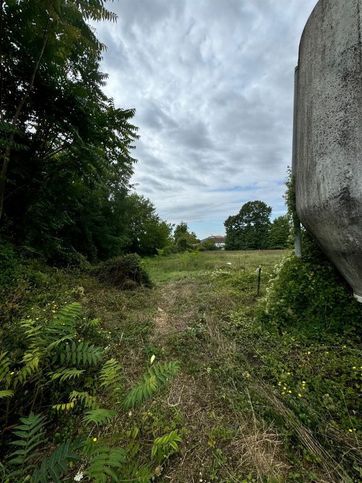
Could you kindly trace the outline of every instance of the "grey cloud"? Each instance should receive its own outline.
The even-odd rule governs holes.
[[[283,182],[291,154],[293,77],[298,51],[298,41],[307,18],[317,0],[120,0],[109,4],[119,16],[118,24],[98,24],[96,28],[102,41],[108,44],[103,69],[110,73],[106,91],[120,107],[136,107],[135,124],[140,127],[140,136],[135,154],[139,161],[136,167],[134,179],[138,190],[151,198],[160,213],[171,221],[218,220],[222,233],[222,220],[237,210],[244,201],[260,198],[272,205],[276,215],[283,211]],[[240,185],[240,192],[229,189]],[[250,185],[254,189],[242,189]]]

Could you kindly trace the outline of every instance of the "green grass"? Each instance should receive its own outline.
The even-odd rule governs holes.
[[[222,252],[224,251],[179,254],[167,257],[150,258],[143,261],[154,283],[154,288],[122,291],[102,285],[90,276],[73,272],[47,270],[28,291],[24,289],[11,308],[12,317],[19,317],[32,308],[33,312],[49,311],[71,300],[79,300],[89,315],[100,318],[109,334],[109,352],[120,361],[124,369],[124,387],[131,387],[149,365],[152,355],[161,363],[177,359],[181,364],[181,371],[169,388],[143,409],[118,414],[115,423],[99,436],[119,446],[133,444],[139,463],[148,462],[153,440],[176,430],[182,439],[178,451],[153,468],[157,481],[250,482],[266,482],[285,481],[308,482],[359,481],[362,464],[360,440],[361,430],[358,395],[361,389],[360,347],[356,338],[351,338],[349,331],[316,336],[296,327],[278,327],[260,318],[262,300],[275,265],[289,251]],[[262,269],[260,297],[256,295],[257,281],[256,270],[260,265]]]

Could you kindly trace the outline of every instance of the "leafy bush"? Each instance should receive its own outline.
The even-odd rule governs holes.
[[[93,271],[93,272],[100,281],[111,285],[121,289],[133,289],[141,285],[142,286],[151,287],[151,281],[148,274],[142,266],[141,263],[141,259],[136,253],[118,257],[106,261],[98,265]]]
[[[9,330],[0,329],[0,451],[5,457],[0,466],[5,481],[30,481],[35,482],[62,481],[65,476],[76,476],[75,461],[89,480],[97,482],[118,481],[118,475],[133,477],[138,481],[148,481],[153,475],[137,462],[134,446],[122,448],[103,445],[89,435],[101,426],[108,424],[122,411],[139,406],[161,389],[178,372],[178,364],[174,362],[154,364],[133,388],[125,392],[122,386],[122,367],[116,359],[106,359],[106,348],[92,344],[86,337],[87,333],[97,333],[99,343],[106,339],[98,320],[89,320],[83,317],[80,303],[70,303],[62,309],[50,320],[26,319],[14,324]],[[171,437],[163,444],[154,442],[158,448],[163,447],[164,460],[178,449],[179,438]],[[56,444],[54,429],[60,422],[63,427],[60,444]],[[108,407],[104,407],[105,394]],[[156,455],[160,459],[160,449]]]
[[[324,331],[354,331],[362,321],[362,312],[361,307],[354,299],[349,287],[331,263],[327,260],[313,240],[305,237],[303,248],[303,258],[298,258],[293,255],[286,258],[278,265],[268,288],[263,315],[268,320],[281,327],[298,327],[316,335],[323,336]]]

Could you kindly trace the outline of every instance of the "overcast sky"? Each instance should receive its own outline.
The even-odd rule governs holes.
[[[137,109],[134,123],[140,128],[135,155],[138,160],[133,180],[137,191],[153,201],[161,217],[173,223],[187,222],[199,237],[224,233],[223,221],[230,215],[237,213],[244,201],[260,199],[272,206],[274,217],[286,212],[283,198],[287,168],[291,163],[293,84],[294,68],[297,62],[298,44],[305,23],[317,0],[117,0],[108,6],[118,14],[118,22],[97,24],[98,36],[107,46],[102,67],[109,75],[105,92],[114,99],[117,106]]]

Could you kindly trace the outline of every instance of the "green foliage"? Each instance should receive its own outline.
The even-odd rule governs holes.
[[[90,453],[90,463],[85,472],[88,477],[96,483],[105,483],[110,480],[115,482],[120,481],[118,477],[120,468],[127,462],[127,456],[125,450],[118,448],[110,448],[105,446],[95,445]]]
[[[176,430],[175,430],[162,436],[155,439],[152,447],[151,454],[152,458],[161,463],[162,462],[167,459],[173,454],[179,452],[179,445],[182,441],[181,437]]]
[[[71,341],[73,342],[66,342],[59,347],[58,356],[60,361],[62,365],[67,364],[77,365],[82,367],[87,366],[94,366],[98,364],[101,360],[103,356],[103,350],[86,341],[77,342]]]
[[[228,217],[224,224],[226,229],[226,249],[235,250],[260,249],[264,249],[268,247],[268,238],[270,227],[270,220],[271,208],[261,201],[249,201],[243,205],[237,215]]]
[[[135,161],[131,154],[137,135],[137,127],[132,124],[135,110],[116,108],[112,99],[107,97],[102,90],[107,76],[99,70],[105,46],[99,42],[89,21],[115,20],[115,15],[107,10],[103,0],[82,1],[6,1],[1,7],[2,50],[1,54],[2,80],[0,84],[2,117],[0,125],[0,218],[4,226],[3,233],[26,253],[42,257],[56,265],[85,266],[87,260],[94,262],[116,256],[130,250],[143,254],[154,254],[168,242],[170,227],[159,219],[150,201],[137,195],[129,195],[129,183]]]
[[[123,249],[127,252],[132,253],[136,253],[143,256],[150,256],[154,255],[171,243],[171,225],[161,220],[157,214],[154,206],[149,200],[144,197],[134,193],[125,198],[125,204],[123,213],[119,215],[123,217],[122,222],[125,228],[125,239]]]
[[[83,421],[88,425],[94,424],[95,425],[100,425],[109,423],[116,415],[116,411],[102,408],[95,408],[97,409],[90,410],[86,412]]]
[[[268,289],[266,300],[265,315],[268,320],[280,327],[297,326],[301,329],[312,332],[317,336],[323,337],[324,331],[345,331],[347,326],[352,333],[362,321],[362,314],[359,304],[355,301],[349,288],[332,264],[326,260],[321,251],[317,255],[307,254],[307,244],[304,244],[304,258],[298,258],[294,256],[289,256],[278,266]]]
[[[285,196],[286,203],[288,212],[288,216],[292,227],[292,235],[294,235],[300,224],[299,218],[297,214],[296,203],[295,183],[295,179],[290,170],[289,169],[288,176],[288,180],[286,184],[287,190]]]
[[[175,245],[177,249],[177,251],[181,252],[192,249],[197,245],[198,241],[196,236],[194,232],[189,232],[188,226],[185,222],[181,222],[180,224],[175,227],[173,236]]]
[[[75,442],[65,441],[58,446],[51,454],[43,459],[40,465],[35,470],[32,476],[32,482],[37,483],[47,483],[50,481],[57,483],[63,481],[62,477],[68,473],[70,463],[77,461],[80,455],[76,454]]]
[[[40,453],[40,446],[43,445],[45,437],[45,419],[43,416],[30,414],[29,416],[20,418],[21,423],[16,426],[13,433],[17,438],[10,443],[17,449],[10,454],[8,463],[11,470],[10,477],[19,481],[23,481],[30,476],[34,468]]]
[[[119,362],[113,358],[105,362],[105,363],[100,371],[99,377],[100,381],[100,387],[108,388],[112,390],[115,394],[119,392],[121,388],[121,374],[122,368]]]
[[[290,229],[289,219],[288,215],[284,215],[276,218],[272,222],[268,236],[268,248],[275,249],[281,249],[289,247]]]
[[[130,390],[125,399],[124,404],[126,409],[132,408],[140,405],[148,399],[162,387],[172,378],[176,375],[179,369],[178,363],[172,362],[162,364],[159,363],[152,366],[137,385]]]
[[[14,287],[21,272],[21,265],[19,257],[10,243],[0,240],[0,302],[2,299],[5,292]]]
[[[127,401],[134,399],[139,404],[156,393],[157,389],[161,389],[177,371],[177,364],[171,362],[152,367],[143,378],[143,389],[136,385],[137,398],[133,398],[131,389],[126,400],[121,390],[122,367],[114,357],[102,363],[106,351],[81,337],[89,329],[101,335],[99,320],[83,318],[80,303],[71,303],[57,311],[51,319],[27,318],[14,324],[11,335],[2,331],[0,359],[0,426],[1,430],[0,447],[6,458],[1,467],[4,474],[4,481],[32,481],[41,483],[49,481],[60,482],[74,473],[70,464],[80,460],[85,475],[92,481],[119,481],[120,476],[125,474],[130,476],[146,474],[146,468],[138,462],[134,448],[119,448],[98,443],[98,437],[88,440],[88,434],[111,422],[119,412],[115,410],[127,406]],[[58,445],[53,442],[53,429],[59,422],[66,427],[75,428],[66,432]],[[15,427],[11,436],[4,428]],[[100,407],[99,400],[105,402],[109,407]],[[13,344],[13,337],[17,337],[18,343]],[[150,390],[144,387],[148,384],[152,386]],[[31,412],[36,408],[37,414]]]
[[[207,239],[200,243],[199,249],[202,250],[211,251],[216,250],[218,249],[213,239]]]
[[[134,289],[140,285],[150,287],[151,283],[149,276],[143,267],[139,256],[135,254],[131,254],[105,261],[94,269],[93,273],[95,274],[100,281],[117,287],[121,289]]]

